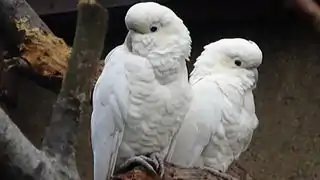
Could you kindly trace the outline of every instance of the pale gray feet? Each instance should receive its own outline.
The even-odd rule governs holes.
[[[225,180],[240,180],[236,178],[231,176],[231,175],[228,174],[212,168],[206,167],[203,168],[203,169],[211,173],[216,176],[221,178]]]
[[[136,156],[129,158],[126,162],[121,165],[120,166],[117,171],[125,171],[130,169],[130,167],[139,165],[145,168],[149,171],[155,175],[161,176],[159,177],[162,178],[164,174],[164,162],[162,158],[160,157],[159,153],[153,153],[148,156],[142,155]]]

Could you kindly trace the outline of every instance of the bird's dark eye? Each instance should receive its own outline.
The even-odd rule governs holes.
[[[234,65],[241,66],[242,62],[239,60],[235,60],[234,64],[235,63],[236,64]]]
[[[154,26],[153,25],[150,29],[151,32],[156,32],[158,28]]]

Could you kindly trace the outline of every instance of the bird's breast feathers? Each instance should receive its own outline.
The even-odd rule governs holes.
[[[130,148],[137,154],[141,154],[156,151],[160,151],[168,145],[173,135],[178,128],[188,109],[191,98],[191,90],[188,84],[187,80],[177,79],[169,84],[164,85],[158,81],[154,73],[154,70],[149,62],[145,59],[141,58],[140,60],[136,59],[134,63],[131,61],[126,63],[127,75],[129,86],[129,102],[126,121],[126,128],[123,139],[123,143],[129,148]],[[185,73],[184,71],[180,73]]]
[[[193,87],[201,88],[202,87],[210,87],[214,97],[220,101],[213,107],[211,107],[221,111],[221,115],[219,123],[213,121],[212,128],[211,140],[204,150],[203,155],[205,162],[212,165],[221,170],[225,170],[233,160],[238,158],[241,153],[247,148],[251,140],[253,132],[257,126],[258,120],[252,107],[246,107],[246,101],[254,101],[253,96],[247,96],[252,99],[245,100],[246,96],[251,94],[253,81],[247,79],[243,79],[239,77],[234,77],[222,75],[209,76],[204,77],[194,84]],[[247,103],[251,106],[254,106],[254,103]],[[203,86],[206,84],[212,84],[209,86]],[[205,157],[211,157],[207,160]]]

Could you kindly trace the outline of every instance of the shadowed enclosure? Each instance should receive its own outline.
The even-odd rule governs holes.
[[[256,108],[260,123],[248,151],[241,156],[241,162],[253,177],[260,180],[277,180],[290,179],[294,180],[305,179],[311,180],[320,178],[320,110],[320,55],[319,51],[320,43],[319,33],[308,23],[276,6],[271,3],[267,6],[262,3],[263,9],[257,10],[257,5],[250,6],[246,9],[236,8],[236,10],[225,8],[225,12],[221,11],[221,16],[208,15],[208,7],[200,5],[194,8],[190,5],[179,6],[173,2],[169,7],[181,14],[191,32],[191,36],[193,41],[192,60],[189,64],[189,72],[192,68],[192,64],[207,43],[226,37],[239,37],[251,39],[257,43],[263,51],[264,59],[259,71],[259,79],[258,86],[255,92]],[[49,121],[51,105],[57,95],[45,89],[24,86],[22,82],[18,95],[20,103],[16,113],[17,117],[12,117],[22,130],[37,146],[40,142],[44,128],[48,122],[40,121],[44,116]],[[73,12],[55,15],[45,16],[42,18],[56,35],[62,37],[71,45],[75,29],[76,13]],[[110,9],[110,28],[106,40],[104,57],[112,48],[122,42],[126,33],[123,21],[124,15],[128,7]],[[85,130],[86,134],[79,134],[81,147],[77,149],[80,174],[87,180],[91,179],[91,155],[89,130]],[[28,107],[36,95],[38,100],[42,95],[47,98],[31,105],[33,111],[29,111]],[[84,122],[82,128],[89,129],[90,122]],[[251,14],[247,12],[251,9],[255,9]],[[202,11],[197,17],[197,11]],[[243,18],[231,18],[238,16]],[[228,14],[228,10],[233,13]]]

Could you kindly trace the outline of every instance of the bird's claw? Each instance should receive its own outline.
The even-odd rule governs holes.
[[[228,174],[212,168],[206,167],[203,168],[203,169],[211,173],[216,176],[225,180],[239,180],[239,179],[232,176]]]
[[[164,163],[162,159],[158,153],[153,153],[149,156],[151,157],[144,156],[146,155],[135,156],[130,158],[118,168],[118,172],[121,171],[127,170],[135,164],[138,164],[142,166],[152,173],[152,174],[160,176],[160,178],[162,178],[164,174]]]
[[[150,156],[150,158],[154,161],[152,162],[157,163],[156,170],[158,173],[161,179],[163,176],[165,171],[164,162],[163,158],[161,158],[159,153],[152,153]]]
[[[153,166],[151,165],[155,165],[147,159],[147,157],[140,155],[142,156],[136,156],[132,157],[125,162],[124,164],[120,165],[119,169],[116,171],[124,171],[130,169],[131,169],[131,168],[134,164],[138,164],[142,166],[148,170],[149,170],[154,174],[156,174],[156,171],[155,171]]]

